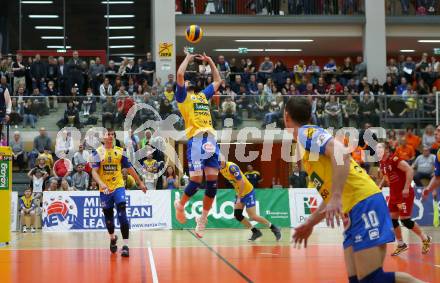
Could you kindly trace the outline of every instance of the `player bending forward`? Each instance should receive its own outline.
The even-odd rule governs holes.
[[[217,185],[219,166],[219,148],[215,137],[216,133],[212,125],[212,121],[209,101],[217,90],[221,82],[220,74],[215,64],[211,58],[205,55],[194,55],[188,53],[186,57],[180,66],[177,73],[177,83],[175,96],[179,109],[184,120],[186,134],[188,139],[187,148],[187,157],[189,165],[190,181],[186,187],[181,199],[175,201],[176,218],[181,224],[186,222],[184,210],[185,205],[188,201],[197,191],[201,184],[204,174],[206,181],[206,186],[205,195],[203,199],[203,208],[202,215],[196,218],[196,227],[195,232],[198,237],[202,237],[207,223],[207,217],[217,192]],[[185,81],[184,77],[188,63],[194,60],[194,58],[207,62],[211,68],[214,82],[212,83],[201,92],[197,93],[190,81]]]
[[[125,194],[124,181],[122,173],[122,169],[126,168],[128,173],[133,176],[140,189],[145,193],[146,188],[128,159],[123,153],[123,149],[113,145],[113,139],[116,133],[112,130],[108,130],[104,136],[104,145],[99,147],[93,152],[92,177],[99,185],[101,205],[104,213],[106,227],[110,236],[110,251],[114,254],[117,250],[117,237],[114,232],[114,207],[116,204],[117,213],[123,240],[123,245],[121,255],[125,257],[129,256],[128,240],[129,238],[129,224],[126,212],[126,199]]]
[[[313,227],[326,218],[327,224],[333,228],[340,223],[341,216],[345,227],[343,247],[347,271],[350,283],[359,282],[375,282],[379,283],[398,282],[421,282],[408,274],[399,272],[383,272],[383,263],[386,251],[386,244],[395,240],[391,222],[386,203],[379,188],[369,176],[351,157],[344,146],[327,132],[318,126],[308,125],[311,119],[311,105],[308,99],[300,97],[291,97],[286,104],[284,116],[285,124],[288,131],[293,131],[294,138],[298,143],[298,149],[303,161],[305,169],[324,200],[317,210],[301,225],[295,229],[293,240],[296,246],[307,245],[307,241],[313,231]]]
[[[399,219],[404,226],[415,233],[422,241],[422,254],[428,253],[432,239],[431,237],[422,232],[420,226],[411,219],[412,211],[415,197],[414,190],[411,185],[413,178],[413,170],[406,161],[402,160],[396,155],[392,153],[390,145],[387,143],[379,143],[376,148],[376,151],[380,160],[380,171],[383,177],[379,186],[381,188],[386,178],[390,188],[390,197],[388,206],[390,213],[395,234],[398,244],[395,251],[391,255],[396,256],[408,249],[407,244],[403,242],[401,230],[399,223]]]
[[[251,229],[252,234],[248,241],[254,241],[262,236],[262,232],[251,224],[250,221],[243,216],[243,210],[246,206],[246,211],[249,216],[250,220],[253,220],[266,226],[271,229],[277,241],[281,240],[281,233],[279,228],[272,224],[266,219],[257,214],[255,205],[256,203],[255,191],[252,185],[236,164],[232,162],[221,161],[220,166],[220,172],[233,186],[237,195],[234,208],[234,216],[240,223],[248,229]]]

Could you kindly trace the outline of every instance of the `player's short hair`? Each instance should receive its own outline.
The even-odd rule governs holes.
[[[303,125],[309,123],[311,119],[311,107],[312,109],[310,102],[307,98],[303,97],[295,96],[291,96],[293,97],[290,97],[286,104],[285,109],[285,110],[292,120],[297,123],[301,125]]]

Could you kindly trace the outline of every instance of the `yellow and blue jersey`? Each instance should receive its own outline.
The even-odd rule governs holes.
[[[98,173],[101,179],[108,188],[112,192],[119,188],[124,188],[125,184],[122,173],[122,168],[131,168],[132,166],[128,158],[124,155],[124,151],[122,148],[115,146],[111,149],[107,149],[101,146],[93,152],[93,157],[92,168],[98,169]],[[101,193],[103,191],[100,187]]]
[[[437,152],[435,160],[435,176],[440,176],[440,148]]]
[[[185,86],[179,86],[177,83],[175,95],[175,98],[178,103],[178,107],[184,120],[186,132],[188,139],[194,137],[197,133],[202,132],[208,132],[215,133],[212,124],[209,101],[214,94],[215,90],[212,83],[201,92],[188,94],[187,93]]]
[[[318,126],[310,125],[306,125],[298,129],[298,141],[300,153],[303,161],[305,170],[313,183],[325,202],[329,201],[331,197],[332,175],[332,160],[325,154],[327,143],[334,138],[326,131]],[[344,213],[348,213],[355,205],[367,198],[375,194],[380,193],[380,189],[366,172],[350,157],[350,167],[348,176],[343,189],[342,198],[342,209]]]
[[[146,159],[144,162],[145,169],[150,170],[148,171],[153,171],[159,167],[158,164],[158,163],[155,159],[151,159],[151,160]]]
[[[243,197],[249,194],[249,193],[253,191],[253,187],[252,185],[247,178],[236,164],[232,162],[226,162],[226,163],[225,167],[220,169],[220,173],[232,184],[237,195],[239,194],[240,185],[239,184],[243,179],[244,183],[243,193],[239,195],[239,197]]]

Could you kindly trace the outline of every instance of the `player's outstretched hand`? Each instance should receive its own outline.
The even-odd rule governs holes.
[[[104,185],[100,187],[102,188],[100,189],[102,189],[104,194],[106,195],[110,194],[110,190],[109,190],[108,186]]]
[[[139,187],[143,192],[144,193],[148,192],[147,191],[147,189],[144,183],[141,183],[139,186]]]
[[[311,225],[307,223],[303,223],[295,229],[295,231],[292,237],[292,242],[294,243],[294,247],[297,248],[301,248],[304,242],[304,247],[307,248],[307,243],[308,239],[312,233],[313,231],[313,225]]]
[[[332,196],[329,202],[323,212],[325,214],[327,226],[329,226],[332,228],[336,227],[335,226],[335,218],[337,226],[340,226],[340,218],[342,214],[342,204],[341,199],[340,197]]]
[[[208,61],[212,61],[211,57],[207,56],[206,53],[202,53],[204,54],[198,54],[196,57],[196,59],[203,61],[210,62]]]

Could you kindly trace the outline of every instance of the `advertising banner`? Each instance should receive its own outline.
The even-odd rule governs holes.
[[[102,230],[106,229],[105,226],[104,216],[100,204],[99,192],[85,191],[67,192],[59,191],[43,193],[43,206],[42,221],[43,231],[79,231]],[[132,230],[159,229],[171,229],[170,191],[148,191],[146,195],[141,191],[126,191],[127,213]],[[114,209],[115,217],[115,226],[119,229],[119,224],[116,209]]]
[[[288,194],[288,190],[282,189],[269,189],[265,190],[261,189],[256,191],[256,207],[257,213],[272,223],[280,227],[289,227],[290,222]],[[207,228],[244,228],[234,217],[234,210],[235,192],[231,189],[218,190],[217,195],[210,212],[208,218]],[[174,206],[172,209],[172,226],[174,229],[185,228],[192,228],[196,227],[195,218],[202,214],[204,190],[199,190],[190,200],[185,207],[187,222],[182,225],[176,220]],[[180,199],[182,191],[171,191],[173,204],[175,199]],[[247,218],[248,216],[244,210],[244,214]],[[257,227],[264,227],[258,224]]]

